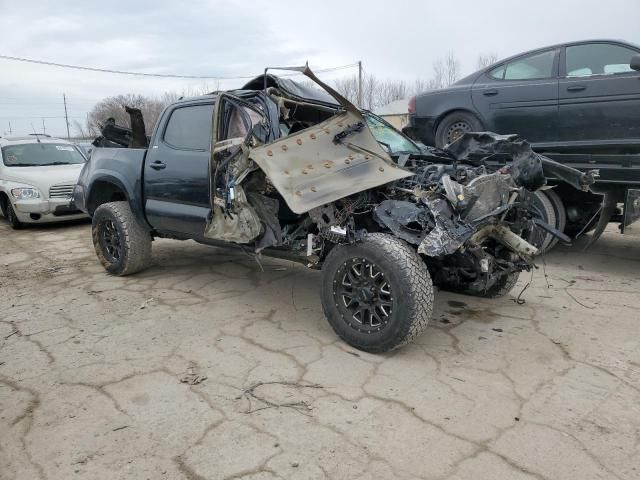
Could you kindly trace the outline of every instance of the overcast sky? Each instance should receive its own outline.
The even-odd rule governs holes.
[[[617,38],[640,44],[640,0],[541,0],[522,2],[503,0],[410,1],[406,0],[332,1],[217,1],[213,0],[98,2],[0,0],[0,54],[94,67],[142,72],[233,77],[257,74],[266,66],[309,64],[315,69],[346,65],[361,60],[366,71],[384,79],[429,79],[434,61],[452,51],[459,58],[463,75],[475,70],[478,55],[493,52],[502,57],[550,44],[589,38]],[[217,81],[153,79],[79,71],[0,60],[0,135],[8,131],[10,120],[14,135],[42,130],[42,117],[63,117],[62,93],[68,96],[70,120],[83,121],[92,104],[106,96],[122,93],[158,95],[167,90],[182,91],[207,86],[217,88]],[[47,133],[61,135],[66,132],[63,118],[45,118]],[[354,68],[322,75],[325,80],[355,73]],[[220,81],[220,88],[239,87],[243,79]]]

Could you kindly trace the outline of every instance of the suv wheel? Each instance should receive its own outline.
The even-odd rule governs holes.
[[[95,210],[92,221],[92,237],[97,256],[103,266],[109,273],[120,276],[128,275],[143,270],[151,263],[151,236],[149,230],[135,217],[127,201],[122,201],[102,204]]]
[[[446,145],[451,143],[459,138],[465,133],[483,131],[483,127],[480,121],[473,114],[466,112],[458,111],[447,115],[439,124],[436,130],[435,141],[435,147],[442,148]]]
[[[432,281],[426,266],[417,253],[406,243],[390,235],[378,233],[366,235],[363,241],[348,245],[340,245],[333,248],[323,265],[322,302],[324,313],[337,335],[350,345],[361,350],[375,353],[387,351],[408,343],[425,329],[432,315],[433,297]]]

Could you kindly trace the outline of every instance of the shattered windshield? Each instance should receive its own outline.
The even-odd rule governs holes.
[[[395,129],[389,124],[381,118],[369,112],[363,112],[364,117],[370,130],[377,141],[385,147],[391,155],[407,153],[415,153],[417,154],[421,152],[418,146],[411,141],[411,140]]]
[[[85,163],[85,159],[81,153],[73,145],[65,144],[43,143],[30,143],[26,144],[10,145],[2,148],[2,157],[5,166],[12,167],[44,166],[55,165],[59,165],[80,164]]]

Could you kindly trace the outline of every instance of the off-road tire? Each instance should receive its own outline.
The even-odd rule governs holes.
[[[113,275],[124,276],[138,272],[146,268],[151,263],[151,236],[149,230],[138,219],[133,213],[128,202],[124,201],[101,204],[95,211],[92,220],[92,237],[95,250],[99,260],[106,270]],[[118,258],[114,258],[108,254],[101,240],[101,236],[109,221],[111,225],[118,232],[121,245],[121,252]]]
[[[3,213],[6,219],[10,225],[13,229],[21,229],[24,224],[18,219],[14,209],[10,201],[11,200],[6,199],[4,204]]]
[[[435,147],[442,148],[456,139],[451,137],[451,130],[464,132],[479,132],[485,130],[480,120],[474,115],[468,112],[460,111],[455,111],[444,117],[439,123],[436,129],[435,138]],[[461,128],[456,129],[457,125]]]
[[[425,329],[432,316],[433,302],[433,284],[425,264],[416,252],[405,242],[387,234],[373,233],[368,235],[361,241],[347,245],[339,245],[333,248],[325,260],[322,271],[322,290],[321,295],[323,310],[332,328],[340,338],[353,347],[367,352],[376,353],[385,352],[401,346],[411,341]],[[389,283],[392,297],[392,306],[386,321],[378,331],[359,330],[353,323],[353,317],[344,314],[338,305],[337,290],[342,270],[350,261],[362,261],[373,262]]]

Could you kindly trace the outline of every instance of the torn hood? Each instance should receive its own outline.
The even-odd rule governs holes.
[[[306,87],[289,80],[265,74],[248,83],[244,88],[264,88],[264,81],[271,82],[290,98],[297,101],[296,97],[306,102],[328,105],[336,109],[336,113],[325,121],[268,144],[251,149],[250,157],[266,174],[292,211],[299,214],[340,199],[414,174],[398,166],[374,136],[360,110],[333,88],[319,79],[308,66],[283,69],[303,73],[323,90]]]

